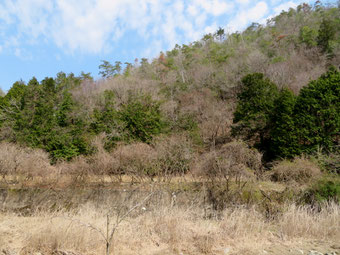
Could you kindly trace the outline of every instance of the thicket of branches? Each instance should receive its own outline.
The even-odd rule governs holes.
[[[47,78],[39,82],[33,77],[27,84],[22,81],[15,82],[6,95],[0,93],[0,140],[43,150],[49,153],[52,163],[72,160],[84,156],[89,163],[100,152],[114,154],[126,147],[141,143],[153,150],[165,147],[158,140],[167,136],[169,148],[162,151],[159,155],[149,153],[149,163],[144,165],[146,171],[152,175],[161,168],[172,173],[184,173],[195,164],[197,158],[219,150],[234,139],[236,135],[247,141],[248,150],[256,148],[265,155],[265,159],[288,158],[322,149],[326,152],[337,152],[339,143],[339,74],[335,67],[327,73],[329,66],[338,64],[340,60],[340,8],[333,6],[324,6],[318,2],[313,6],[303,4],[268,20],[267,25],[253,24],[243,31],[227,34],[222,27],[214,34],[207,34],[200,40],[187,45],[177,45],[173,50],[163,53],[151,61],[144,59],[133,64],[127,63],[125,67],[117,60],[113,66],[106,60],[99,66],[103,79],[95,81],[89,74],[82,73],[78,78],[72,74],[59,73],[55,78]],[[181,145],[176,153],[176,142]],[[99,139],[102,147],[95,145]]]

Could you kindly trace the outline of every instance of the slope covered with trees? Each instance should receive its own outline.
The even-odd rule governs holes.
[[[228,158],[228,171],[235,165],[229,156],[238,151],[251,155],[263,155],[262,163],[320,152],[338,159],[339,149],[340,107],[340,76],[338,68],[340,61],[340,12],[337,6],[325,6],[318,2],[312,6],[303,4],[271,19],[264,25],[254,23],[242,32],[227,34],[222,27],[214,34],[207,34],[200,40],[187,45],[177,46],[172,50],[162,53],[151,61],[144,59],[133,64],[116,61],[114,65],[105,60],[99,67],[102,79],[94,81],[90,74],[83,73],[78,77],[72,74],[59,73],[55,78],[46,78],[40,82],[33,78],[27,83],[20,81],[15,83],[6,95],[0,93],[0,140],[24,146],[42,149],[50,154],[51,163],[76,160],[81,156],[89,165],[100,152],[114,158],[118,151],[142,144],[151,150],[149,154],[151,160],[138,166],[141,171],[154,175],[166,168],[168,173],[195,171],[203,165],[206,172],[213,168],[201,162],[217,156],[217,168],[221,158]],[[262,169],[257,164],[257,156],[251,156],[253,163],[243,158],[245,167],[253,170]],[[339,170],[339,163],[335,160],[332,167]],[[122,167],[118,172],[127,172],[127,168]]]

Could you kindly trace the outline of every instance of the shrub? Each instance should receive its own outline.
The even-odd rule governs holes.
[[[157,139],[154,143],[155,150],[157,151],[157,155],[154,164],[156,165],[157,173],[164,176],[175,175],[181,175],[186,173],[189,171],[192,158],[192,145],[190,141],[186,136],[182,135],[175,135],[168,137],[161,137]]]
[[[340,201],[340,182],[338,181],[328,181],[326,182],[322,182],[318,183],[318,185],[315,190],[315,195],[316,199],[320,201],[323,200],[329,200],[327,201],[333,200]]]
[[[45,177],[51,174],[56,174],[56,170],[55,167],[51,166],[49,162],[49,157],[47,153],[39,149],[34,149],[21,147],[12,143],[2,142],[0,145],[0,173],[4,178],[8,175],[20,175],[26,178],[30,178],[38,176],[43,176]]]
[[[80,155],[87,155],[91,153],[93,149],[88,143],[84,137],[79,136],[76,134],[57,134],[54,130],[49,136],[45,146],[46,151],[50,153],[53,163],[59,160],[69,160]]]
[[[248,168],[253,170],[257,172],[261,171],[262,167],[262,154],[260,153],[255,149],[250,149],[244,142],[238,141],[234,141],[224,145],[221,149],[221,150],[233,164],[242,164]]]
[[[340,153],[335,153],[333,154],[332,154],[321,157],[321,159],[319,159],[319,163],[324,167],[324,169],[330,173],[340,174]]]
[[[156,101],[152,100],[151,96],[147,95],[134,95],[130,94],[129,98],[127,103],[123,105],[118,114],[120,119],[123,123],[123,129],[127,131],[129,136],[128,139],[137,140],[143,142],[149,142],[153,136],[161,133],[164,127],[164,123],[161,114],[160,107],[160,103]]]
[[[300,33],[299,38],[301,42],[306,44],[308,48],[309,47],[312,47],[317,45],[317,41],[316,39],[318,35],[318,31],[317,31],[314,29],[307,26],[304,26],[300,29]]]
[[[115,174],[125,174],[133,176],[140,178],[144,178],[146,176],[154,176],[157,172],[155,168],[153,163],[156,158],[156,151],[149,145],[145,143],[132,143],[134,144],[124,145],[118,146],[110,155],[115,158],[117,162],[115,168]]]
[[[295,158],[293,161],[285,160],[279,162],[272,168],[271,173],[272,178],[276,181],[285,182],[291,182],[293,181],[299,183],[304,183],[316,178],[321,175],[320,169],[316,164],[311,161],[307,159],[302,157],[303,158]]]
[[[321,180],[318,182],[311,188],[306,191],[303,198],[305,202],[310,203],[320,202],[325,201],[334,201],[338,203],[340,202],[340,183],[339,179],[335,179],[333,180]]]
[[[136,143],[128,145],[124,145],[117,147],[117,149],[113,151],[111,155],[117,160],[116,167],[119,168],[115,171],[142,178],[146,176],[150,177],[161,176],[167,177],[173,175],[178,175],[185,174],[189,169],[192,157],[191,144],[184,136],[171,136],[169,137],[159,137],[150,145],[143,143]]]
[[[200,175],[206,176],[213,179],[218,178],[225,178],[227,179],[235,177],[237,178],[244,177],[250,177],[254,175],[254,172],[259,173],[262,167],[261,160],[262,155],[258,151],[254,149],[249,149],[247,145],[242,142],[235,141],[230,143],[226,144],[220,149],[209,152],[202,156],[198,163],[197,168],[199,176]]]

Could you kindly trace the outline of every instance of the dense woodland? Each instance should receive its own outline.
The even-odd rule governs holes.
[[[35,148],[47,152],[51,165],[79,163],[90,165],[98,164],[100,155],[120,161],[119,166],[113,161],[102,167],[108,174],[127,174],[133,170],[149,176],[155,176],[162,173],[173,174],[183,174],[188,172],[203,173],[208,176],[229,173],[241,168],[247,172],[264,173],[280,162],[293,162],[302,158],[316,157],[325,170],[339,173],[340,107],[340,6],[323,4],[318,1],[314,5],[302,4],[267,21],[266,25],[254,23],[242,32],[227,34],[223,28],[188,45],[176,46],[173,50],[160,53],[158,57],[150,61],[146,59],[129,63],[103,61],[99,68],[103,79],[95,80],[89,74],[83,73],[78,76],[61,72],[54,78],[48,77],[41,81],[33,77],[29,82],[19,81],[14,83],[11,89],[0,97],[0,140],[7,146],[15,145],[24,148]],[[129,159],[123,162],[122,155]]]

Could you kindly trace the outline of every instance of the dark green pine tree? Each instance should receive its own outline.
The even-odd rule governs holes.
[[[321,76],[318,80],[310,82],[308,86],[302,88],[296,102],[294,109],[294,119],[300,148],[302,152],[309,153],[315,151],[319,148],[329,151],[339,150],[340,118],[340,73],[335,68],[331,68],[328,72]]]
[[[274,106],[270,121],[271,131],[270,130],[271,144],[270,149],[268,153],[268,157],[272,159],[281,158],[291,158],[296,155],[300,154],[293,115],[294,108],[296,100],[296,97],[291,90],[285,88],[280,91],[278,98],[274,102]]]
[[[252,141],[261,149],[265,151],[268,150],[269,143],[270,119],[271,113],[274,107],[274,102],[277,97],[279,92],[276,85],[268,79],[264,77],[264,75],[260,73],[246,75],[242,80],[243,85],[241,93],[238,94],[239,101],[236,110],[234,114],[232,134],[235,136],[240,137],[248,141]]]

